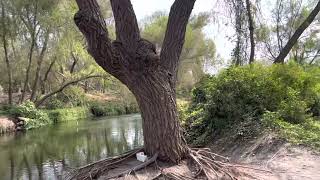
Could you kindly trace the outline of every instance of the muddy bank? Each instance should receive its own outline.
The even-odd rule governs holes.
[[[13,119],[11,118],[2,116],[1,118],[0,116],[0,134],[14,132],[16,131],[16,124],[15,124]]]

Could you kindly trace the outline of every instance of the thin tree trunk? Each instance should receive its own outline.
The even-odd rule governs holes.
[[[32,28],[30,29],[31,39],[30,49],[28,55],[28,64],[26,72],[25,80],[23,90],[20,101],[21,104],[24,101],[25,97],[28,87],[29,83],[29,79],[32,62],[34,50],[36,44],[36,40],[38,33],[36,33],[37,14],[38,10],[37,1],[36,4],[34,14],[34,16],[32,24]],[[24,24],[27,26],[28,28],[28,24]],[[25,23],[27,23],[26,21]]]
[[[255,54],[255,48],[254,31],[254,25],[252,13],[251,8],[251,4],[250,0],[246,0],[247,11],[248,19],[249,28],[250,38],[250,42],[251,46],[250,55],[249,64],[250,64],[254,62]]]
[[[2,32],[3,30],[2,39],[5,56],[5,61],[7,70],[8,80],[8,102],[11,106],[12,104],[12,76],[11,67],[9,59],[8,50],[7,36],[6,19],[5,14],[5,10],[3,0],[1,0],[2,12]]]
[[[51,71],[56,61],[56,59],[52,60],[52,61],[49,66],[42,80],[41,81],[41,94],[45,94],[46,90],[45,92],[45,82],[47,81],[49,74]]]
[[[37,62],[36,76],[35,76],[32,87],[31,92],[30,100],[33,101],[34,101],[38,90],[38,86],[40,78],[41,69],[45,54],[47,49],[49,38],[49,30],[47,30],[43,44],[43,46],[41,50],[39,58]]]
[[[305,20],[298,28],[289,40],[285,46],[281,51],[277,58],[275,59],[274,63],[284,63],[284,61],[287,56],[291,50],[294,45],[295,45],[297,41],[305,30],[310,26],[320,10],[320,2],[319,0],[316,6]]]
[[[33,101],[35,100],[36,94],[38,89],[38,85],[40,77],[41,70],[43,61],[45,56],[45,52],[46,52],[49,39],[49,31],[47,30],[43,44],[42,50],[41,50],[39,58],[37,62],[37,66],[35,78],[33,83],[31,93],[30,100]]]

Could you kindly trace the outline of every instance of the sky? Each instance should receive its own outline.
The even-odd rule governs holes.
[[[218,23],[212,23],[207,26],[204,30],[208,38],[213,39],[216,45],[217,53],[222,59],[227,60],[231,59],[231,53],[235,46],[231,39],[229,39],[233,37],[234,33],[233,25],[231,24],[226,16],[226,14],[220,15],[223,12],[221,3],[216,3],[220,0],[197,0],[193,10],[193,14],[197,14],[201,12],[214,12],[217,14],[213,17],[220,22]],[[144,17],[152,15],[156,11],[164,11],[169,13],[171,5],[173,4],[174,0],[131,0],[138,20],[142,20]],[[263,0],[260,1],[262,9],[261,10],[264,15],[269,14],[274,6],[276,0]]]
[[[213,39],[216,45],[217,52],[221,57],[225,59],[229,59],[231,52],[233,48],[233,44],[229,41],[226,40],[227,36],[231,36],[233,32],[232,28],[226,26],[222,26],[216,27],[212,24],[207,26],[204,30],[208,38]],[[152,15],[156,11],[164,11],[169,13],[171,5],[173,4],[174,0],[131,0],[134,9],[138,20],[142,20],[144,17]],[[216,4],[216,0],[197,0],[193,10],[193,14],[197,14],[201,12],[206,12],[211,11]]]

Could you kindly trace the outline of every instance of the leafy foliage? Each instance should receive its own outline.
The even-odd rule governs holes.
[[[280,65],[266,66],[258,64],[240,67],[232,67],[225,70],[217,76],[209,76],[204,78],[193,91],[193,98],[191,106],[188,113],[186,127],[189,131],[189,140],[196,140],[203,136],[209,137],[230,128],[238,128],[241,135],[246,135],[246,132],[242,130],[243,126],[249,129],[250,126],[257,127],[256,124],[261,124],[261,119],[266,112],[276,112],[282,120],[290,124],[298,124],[305,123],[308,118],[317,116],[318,109],[318,98],[320,94],[319,88],[320,82],[320,69],[317,67],[302,67],[293,63],[286,65]],[[255,129],[251,129],[247,133],[252,134]]]
[[[29,101],[26,101],[26,102],[18,106],[14,107],[11,108],[10,111],[9,111],[12,116],[17,117],[23,117],[25,121],[25,129],[31,129],[40,127],[51,123],[51,122],[47,113],[41,110],[37,109],[33,103]]]
[[[216,53],[216,48],[214,42],[210,39],[206,37],[203,31],[205,26],[209,23],[209,17],[210,17],[208,13],[199,13],[201,14],[191,17],[189,24],[187,27],[185,41],[183,48],[182,53],[180,57],[181,62],[179,66],[178,77],[178,90],[185,92],[190,92],[194,84],[199,81],[204,74],[204,67],[206,63],[211,63],[214,61]],[[168,17],[162,12],[155,12],[152,16],[148,17],[144,20],[144,25],[142,33],[143,37],[149,40],[156,45],[158,51],[162,45],[165,34]]]
[[[87,107],[76,107],[74,108],[68,108],[60,109],[48,110],[46,111],[49,117],[52,121],[56,123],[70,121],[80,120],[86,118],[93,116]]]
[[[97,117],[104,116],[119,115],[135,113],[139,112],[138,107],[135,105],[137,104],[128,105],[124,105],[118,102],[107,102],[103,103],[99,102],[92,102],[90,106],[90,110],[93,115]]]

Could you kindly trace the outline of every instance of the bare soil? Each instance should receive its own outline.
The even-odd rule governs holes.
[[[238,170],[233,173],[238,174],[238,179],[245,180],[250,180],[254,179],[259,180],[320,180],[320,153],[303,146],[296,146],[288,143],[281,139],[275,137],[275,135],[267,134],[249,141],[245,140],[245,141],[223,141],[226,139],[221,139],[210,146],[213,151],[229,158],[234,167]],[[178,165],[174,165],[161,162],[154,163],[136,172],[132,172],[124,177],[112,179],[136,179],[140,180],[159,179],[170,179],[163,175],[172,172],[184,176],[193,177],[194,167],[187,159]],[[105,172],[101,172],[100,180],[107,179],[126,170],[130,169],[140,164],[135,158],[130,158],[115,167],[109,169]]]
[[[262,136],[249,141],[241,141],[237,140],[237,142],[225,141],[222,139],[212,144],[211,148],[218,153],[228,157],[233,162],[234,162],[257,169],[262,169],[268,171],[258,171],[246,168],[241,168],[239,169],[252,175],[252,179],[271,180],[320,180],[320,153],[307,147],[295,145],[292,145],[283,140],[278,138],[273,134],[264,134]]]
[[[7,117],[0,117],[0,134],[2,133],[11,132],[15,131],[16,127],[14,122],[10,119]]]

